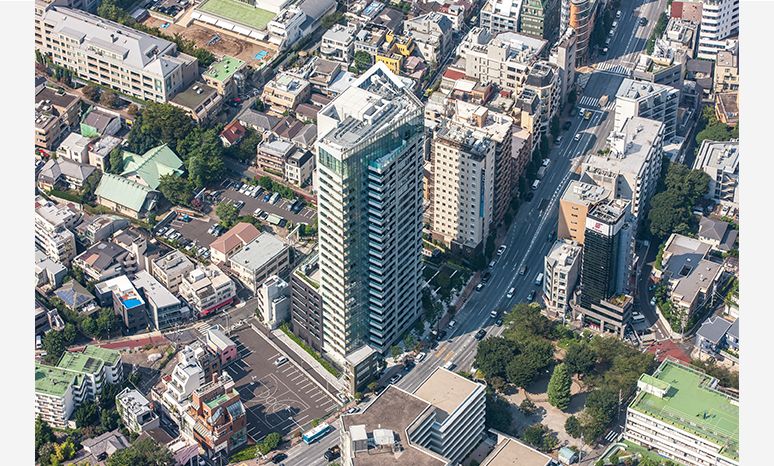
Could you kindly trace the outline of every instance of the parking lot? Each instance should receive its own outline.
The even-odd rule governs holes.
[[[259,208],[266,213],[274,214],[294,224],[302,223],[311,224],[316,216],[316,211],[308,206],[303,207],[297,214],[289,210],[293,201],[285,199],[281,199],[274,204],[264,201],[265,191],[256,198],[240,193],[233,188],[228,188],[221,196],[221,200],[243,201],[245,204],[240,211],[240,215],[251,215]]]
[[[190,216],[190,220],[186,222],[182,220],[180,214],[176,218],[164,226],[156,230],[157,234],[161,233],[167,240],[173,240],[177,242],[180,247],[206,260],[209,254],[208,250],[210,245],[216,238],[216,236],[208,233],[208,229],[217,222],[213,219],[205,220]]]
[[[240,359],[231,364],[227,369],[236,382],[236,388],[247,410],[248,424],[248,433],[255,441],[272,432],[277,432],[284,436],[299,428],[303,431],[310,429],[312,420],[322,418],[327,414],[339,408],[340,404],[297,367],[291,360],[275,368],[274,360],[283,355],[261,335],[250,327],[246,327],[229,335],[238,347]]]

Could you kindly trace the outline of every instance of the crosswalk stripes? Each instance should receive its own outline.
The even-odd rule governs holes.
[[[213,325],[207,322],[199,322],[193,325],[194,329],[203,335],[206,335],[208,330],[213,327]]]
[[[590,108],[599,107],[599,98],[587,96],[582,96],[579,102],[579,106],[585,108]],[[612,109],[616,106],[613,98],[607,102],[605,106],[600,108],[607,111]]]
[[[608,442],[612,442],[615,438],[617,435],[618,434],[614,431],[610,431],[605,437],[605,441]]]
[[[632,71],[631,67],[619,64],[615,64],[607,62],[602,62],[604,63],[599,63],[596,67],[596,71],[605,71],[610,73],[623,75],[626,76],[630,76]]]

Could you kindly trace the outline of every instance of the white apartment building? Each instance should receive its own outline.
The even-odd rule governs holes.
[[[53,260],[68,266],[76,254],[75,234],[70,230],[80,222],[82,214],[74,209],[62,207],[39,196],[35,200],[35,224],[34,235],[36,248],[42,251]]]
[[[739,27],[739,0],[702,0],[702,14],[700,26],[697,58],[711,60],[715,60],[718,51],[737,48],[737,38]]]
[[[85,137],[76,132],[71,132],[60,144],[56,151],[57,157],[68,159],[83,164],[89,164],[89,150],[90,138]]]
[[[137,434],[151,429],[158,428],[160,424],[160,419],[151,406],[150,401],[146,398],[137,390],[127,387],[116,396],[116,407],[123,423],[128,430]]]
[[[105,349],[94,346],[86,346],[82,352],[65,352],[60,361],[55,367],[35,362],[35,415],[40,417],[53,427],[60,428],[70,427],[70,418],[75,409],[83,403],[92,400],[101,393],[105,384],[117,384],[124,378],[120,352],[113,350]]]
[[[151,269],[151,274],[173,294],[177,294],[179,290],[180,285],[183,281],[183,277],[194,269],[194,264],[186,255],[179,250],[175,249],[169,253],[156,259],[153,263]]]
[[[457,50],[458,55],[465,60],[465,74],[478,80],[482,83],[493,83],[507,90],[511,90],[515,96],[520,94],[530,69],[548,44],[546,40],[536,38],[512,32],[507,32],[494,36],[488,31],[479,27],[474,27],[460,44]]]
[[[181,295],[201,318],[231,303],[236,295],[236,285],[230,278],[214,265],[200,267],[183,276],[179,290]]]
[[[206,349],[201,344],[194,346],[185,346],[178,354],[178,362],[172,371],[170,380],[166,383],[165,388],[159,400],[162,406],[170,416],[179,424],[185,411],[190,404],[191,394],[206,383],[205,370],[199,362],[199,358]]]
[[[494,198],[495,144],[484,132],[448,121],[443,123],[435,132],[432,144],[431,158],[433,179],[433,190],[432,223],[433,237],[442,241],[445,245],[460,248],[471,252],[481,245],[481,252],[489,232],[489,226],[492,221]]]
[[[190,309],[185,305],[169,290],[162,285],[158,280],[145,270],[139,270],[132,279],[132,283],[143,295],[147,303],[148,320],[152,328],[159,330],[166,329],[174,325],[182,322],[190,317]]]
[[[724,206],[739,207],[738,189],[739,177],[739,146],[738,139],[724,142],[704,140],[699,149],[693,168],[698,170],[702,170],[710,176],[709,187],[707,197]]]
[[[347,354],[367,344],[384,353],[421,313],[420,287],[422,215],[422,185],[424,149],[423,107],[404,80],[395,75],[382,63],[376,63],[318,113],[317,170],[318,179],[319,239],[321,279],[320,293],[325,304],[323,312],[324,351],[344,367]],[[349,214],[354,210],[361,213],[356,216]]]
[[[178,52],[175,43],[136,30],[83,11],[59,7],[37,0],[35,7],[35,49],[49,56],[54,63],[72,71],[77,76],[140,99],[164,102],[169,100],[179,91],[186,88],[198,75],[198,63],[196,58]]]
[[[276,275],[272,275],[262,283],[256,294],[258,298],[258,310],[260,311],[261,319],[266,325],[273,329],[277,328],[282,322],[289,320],[291,299],[290,296],[291,290],[289,284]]]
[[[486,28],[494,34],[502,32],[518,32],[519,28],[519,22],[523,0],[488,0],[480,10],[479,25],[482,28]]]
[[[345,63],[349,63],[352,58],[354,51],[355,34],[357,34],[359,28],[357,23],[350,23],[346,25],[335,24],[323,34],[319,49],[322,56],[328,59]]]
[[[663,141],[670,141],[676,136],[677,122],[677,110],[680,98],[680,91],[673,87],[665,85],[638,81],[626,77],[622,82],[615,96],[615,110],[614,131],[621,131],[625,122],[632,117],[641,117],[662,122],[664,126]]]
[[[589,182],[609,190],[615,199],[621,198],[631,201],[631,212],[638,222],[643,221],[660,175],[662,162],[664,125],[660,122],[644,118],[632,117],[627,120],[620,131],[613,131],[608,137],[607,153],[599,153],[588,156],[587,160],[583,163],[581,181]]]
[[[643,374],[637,382],[638,393],[627,409],[626,423],[624,429],[624,439],[645,447],[662,456],[688,466],[739,466],[739,403],[737,399],[718,390],[718,380],[696,369],[666,358],[653,375]]]
[[[290,247],[276,236],[269,233],[264,233],[246,245],[237,253],[231,257],[229,264],[241,282],[253,292],[257,292],[262,283],[273,275],[285,275],[290,269]]]
[[[570,309],[569,305],[571,297],[578,280],[580,272],[582,246],[572,240],[564,239],[558,239],[552,246],[548,254],[544,259],[544,270],[543,295],[548,315],[552,317],[564,317],[566,312]]]

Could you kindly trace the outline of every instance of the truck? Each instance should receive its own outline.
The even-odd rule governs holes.
[[[583,115],[584,120],[588,120],[591,118],[592,114],[593,113],[589,110],[585,110],[585,111]]]
[[[600,107],[604,107],[608,102],[608,97],[607,95],[603,95],[599,100],[599,105]]]

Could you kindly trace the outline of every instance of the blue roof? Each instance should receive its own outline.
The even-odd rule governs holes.
[[[71,309],[76,310],[88,303],[94,300],[94,297],[88,290],[75,280],[72,280],[53,292]]]

